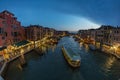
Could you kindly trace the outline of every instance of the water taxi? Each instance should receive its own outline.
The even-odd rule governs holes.
[[[80,55],[72,51],[72,49],[64,47],[63,45],[62,47],[62,51],[65,58],[69,64],[71,66],[75,68],[75,67],[79,67],[80,65],[80,59],[81,61]]]
[[[89,44],[89,48],[92,50],[96,50],[96,49],[95,45],[91,44]]]

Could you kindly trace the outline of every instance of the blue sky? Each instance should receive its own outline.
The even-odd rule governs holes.
[[[0,0],[0,11],[6,10],[10,11],[15,14],[19,21],[21,21],[22,25],[25,26],[32,24],[39,24],[43,26],[48,27],[54,28],[58,30],[63,30],[76,31],[80,29],[96,28],[103,24],[116,26],[119,25],[120,25],[120,0]]]

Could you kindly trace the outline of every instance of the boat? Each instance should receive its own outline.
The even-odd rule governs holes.
[[[76,68],[76,67],[80,67],[80,59],[81,61],[80,55],[74,52],[73,51],[71,48],[67,48],[63,46],[62,47],[62,51],[65,58],[70,66]]]
[[[91,44],[89,44],[89,48],[92,50],[96,50],[96,49],[95,45]]]
[[[54,44],[58,44],[58,43],[57,39],[56,39],[51,42]]]

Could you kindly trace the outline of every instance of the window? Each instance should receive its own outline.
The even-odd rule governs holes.
[[[15,30],[19,28],[18,27],[14,25],[12,28]]]
[[[111,34],[110,37],[111,39]]]
[[[4,38],[6,37],[2,37],[2,40],[6,39]]]
[[[119,33],[119,31],[116,32]]]
[[[17,39],[17,41],[20,41],[20,39]]]
[[[115,38],[114,39],[115,41]]]
[[[2,22],[4,26],[2,27],[7,27],[7,23],[4,21],[2,21]]]
[[[18,35],[18,33],[16,32],[11,32],[11,35],[15,37],[19,36]]]
[[[3,28],[0,28],[0,34],[3,34],[4,31]]]
[[[118,41],[118,38],[116,38],[116,41]]]
[[[12,37],[13,36],[13,32],[11,32]]]
[[[6,24],[6,22],[4,21],[1,22],[4,24]]]
[[[5,32],[5,36],[7,37],[7,32]]]

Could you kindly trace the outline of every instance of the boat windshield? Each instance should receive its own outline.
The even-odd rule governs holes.
[[[74,52],[73,51],[72,49],[68,48],[67,47],[67,51],[71,57],[78,56],[80,56]]]

